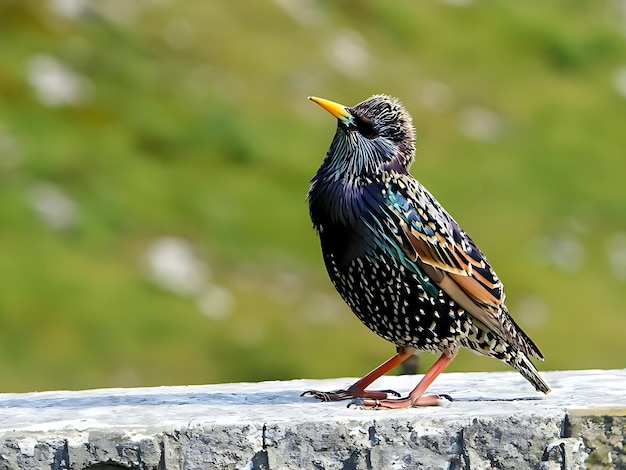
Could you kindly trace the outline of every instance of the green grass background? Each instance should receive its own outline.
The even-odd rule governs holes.
[[[353,0],[198,1],[114,0],[87,2],[77,18],[58,13],[52,1],[6,0],[0,3],[0,135],[0,239],[0,391],[160,385],[361,375],[393,353],[393,347],[364,328],[340,301],[327,278],[303,196],[334,135],[335,120],[305,98],[311,94],[352,105],[377,92],[398,96],[412,113],[419,136],[413,174],[429,188],[480,245],[506,285],[509,310],[545,353],[544,369],[622,368],[626,349],[626,281],[613,273],[608,253],[609,242],[626,231],[626,100],[614,86],[616,74],[626,63],[626,14],[618,1],[528,1],[479,0],[472,2]],[[203,316],[193,298],[177,295],[154,284],[146,273],[144,259],[151,242],[166,235],[187,239],[210,267],[210,281],[233,293],[233,310],[221,319]],[[53,57],[82,78],[86,97],[76,104],[52,107],[41,102],[27,78],[29,65],[38,54]],[[77,221],[70,229],[56,230],[44,222],[29,202],[33,188],[44,183],[60,188],[77,206]],[[475,140],[460,132],[459,119],[470,106],[491,110],[501,118],[501,131],[492,141]],[[457,371],[507,370],[500,362],[463,352],[450,368]],[[331,57],[339,37],[365,50],[363,62],[356,69]],[[578,248],[572,269],[563,269],[549,259],[550,246],[572,239]],[[451,100],[439,110],[425,105],[423,97],[433,82],[446,83]]]

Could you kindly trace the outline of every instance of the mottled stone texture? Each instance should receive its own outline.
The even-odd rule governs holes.
[[[310,388],[330,390],[347,384],[352,380],[298,381],[139,389],[121,389],[0,395],[0,469],[40,470],[128,468],[158,470],[202,469],[463,469],[541,469],[626,468],[626,392],[626,371],[569,371],[544,373],[554,392],[546,397],[534,393],[522,378],[515,373],[443,374],[431,391],[450,394],[454,400],[435,407],[404,410],[363,410],[340,403],[320,403],[299,397],[299,393]],[[414,376],[387,377],[375,384],[379,388],[394,388],[405,393],[420,379]]]

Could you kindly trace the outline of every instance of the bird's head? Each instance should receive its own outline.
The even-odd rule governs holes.
[[[376,173],[388,169],[392,169],[402,172],[407,172],[414,159],[415,149],[414,143],[415,133],[411,117],[398,100],[385,95],[375,95],[356,105],[349,107],[318,97],[308,97],[338,119],[338,127],[325,161],[331,171],[357,175]]]

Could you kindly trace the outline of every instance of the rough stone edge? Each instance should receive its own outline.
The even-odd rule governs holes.
[[[500,468],[535,468],[548,470],[566,468],[583,468],[588,454],[586,444],[593,441],[565,435],[567,417],[563,414],[462,419],[422,420],[417,416],[413,421],[384,417],[373,420],[353,420],[345,422],[305,422],[294,425],[274,424],[256,424],[196,426],[168,430],[158,429],[128,430],[116,429],[43,433],[25,432],[5,433],[0,445],[0,469],[41,470],[86,469],[107,463],[111,468],[126,468],[152,470],[173,470],[215,468],[252,470],[321,468],[340,468],[350,470],[385,468],[410,469],[447,468],[451,469]],[[596,427],[585,427],[581,424],[581,430],[598,432]]]

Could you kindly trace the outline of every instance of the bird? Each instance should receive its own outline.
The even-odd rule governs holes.
[[[549,393],[550,387],[539,374],[531,359],[545,360],[538,347],[516,323],[507,310],[503,285],[485,256],[469,236],[435,198],[409,171],[415,157],[416,134],[410,114],[397,99],[378,93],[351,107],[314,96],[308,97],[337,119],[337,128],[326,156],[311,181],[307,196],[311,219],[320,241],[323,258],[330,279],[340,296],[362,323],[375,333],[396,346],[395,355],[347,388],[328,392],[309,390],[301,395],[324,401],[347,400],[366,408],[401,408],[438,405],[444,396],[425,394],[426,390],[463,347],[480,354],[498,359],[513,367],[540,392]],[[367,390],[368,385],[420,351],[435,353],[440,355],[413,390],[405,397],[392,390]]]

